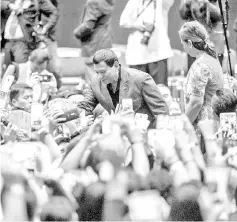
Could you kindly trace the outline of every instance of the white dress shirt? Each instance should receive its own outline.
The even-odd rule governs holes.
[[[31,71],[30,62],[29,60],[28,62],[19,64],[19,77],[17,83],[24,83],[30,86],[31,87],[33,87],[33,84],[31,76],[33,72]],[[44,70],[38,75],[46,75],[51,76],[51,78],[50,82],[42,82],[42,94],[43,92],[42,98],[46,98],[50,90],[54,92],[58,91],[57,90],[57,84],[56,79],[53,74],[47,71],[48,70]]]
[[[143,37],[143,33],[139,31],[136,31],[130,34],[128,38],[126,56],[126,61],[127,65],[137,65],[150,63],[155,62],[172,57],[173,53],[170,45],[170,41],[168,35],[168,12],[170,8],[174,2],[174,0],[156,0],[156,10],[154,10],[154,5],[153,1],[143,12],[137,19],[137,16],[142,9],[143,5],[143,0],[129,0],[121,16],[120,21],[120,26],[127,27],[131,26],[135,24],[143,24],[143,22],[152,23],[154,22],[154,16],[156,16],[155,23],[155,28],[150,38],[148,45],[141,44],[141,40]],[[145,0],[144,5],[148,4],[149,0]]]

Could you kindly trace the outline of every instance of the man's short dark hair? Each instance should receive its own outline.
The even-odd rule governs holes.
[[[103,61],[110,67],[112,67],[117,60],[118,62],[118,58],[117,56],[114,52],[113,50],[109,49],[102,49],[98,51],[94,54],[93,61],[94,64],[98,64]]]
[[[10,92],[10,101],[11,103],[13,99],[18,99],[19,95],[23,93],[26,90],[32,90],[32,88],[28,85],[23,83],[19,84],[21,83],[17,84],[13,85],[13,86]]]
[[[201,213],[201,207],[200,209],[198,198],[200,194],[200,189],[199,184],[194,184],[193,182],[191,183],[187,183],[182,185],[178,187],[173,191],[173,195],[170,213],[169,220],[172,221],[203,221],[204,219]]]
[[[227,89],[221,89],[223,90],[218,90],[217,89],[216,94],[213,98],[212,103],[212,107],[214,112],[218,117],[220,114],[221,113],[232,112],[236,112],[237,104],[237,98],[234,94],[234,93]]]

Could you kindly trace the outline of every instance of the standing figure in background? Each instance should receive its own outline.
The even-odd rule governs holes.
[[[5,38],[7,42],[5,45],[6,61],[7,66],[13,61],[17,63],[22,63],[27,62],[29,56],[32,51],[37,48],[42,40],[36,35],[35,37],[34,34],[38,25],[41,24],[42,26],[39,35],[44,36],[46,40],[46,45],[50,48],[51,43],[55,41],[55,33],[54,29],[58,18],[58,12],[56,8],[52,3],[51,0],[17,0],[13,1],[7,0],[2,0],[2,7],[7,8],[11,13],[8,19],[14,14],[16,19],[10,20],[15,22],[7,21],[4,32]],[[55,56],[52,53],[51,57]]]
[[[153,78],[156,84],[163,84],[167,85],[168,74],[167,65],[167,59],[173,56],[173,53],[170,45],[170,41],[168,35],[168,13],[170,8],[174,2],[174,0],[129,0],[121,16],[120,21],[120,26],[132,30],[128,38],[126,57],[126,62],[130,67],[149,73]]]
[[[58,1],[60,0],[50,0],[54,7],[56,8],[58,16],[56,23],[50,28],[48,32],[44,33],[43,32],[45,42],[48,50],[50,54],[50,59],[48,62],[47,70],[52,73],[53,73],[56,79],[57,83],[57,88],[60,88],[61,84],[61,78],[62,74],[60,71],[60,60],[57,54],[58,42],[57,44],[56,33],[56,28],[59,16],[59,5]],[[43,13],[41,13],[40,20],[42,24],[47,24],[47,20],[48,20],[47,14]]]
[[[115,0],[87,0],[82,15],[82,19],[79,26],[74,30],[74,34],[81,44],[82,55],[85,59],[86,67],[86,72],[85,77],[88,82],[91,82],[94,74],[93,67],[93,63],[92,59],[95,52],[101,49],[108,48],[112,48],[112,40],[111,19]]]
[[[212,43],[208,39],[208,33],[203,25],[196,21],[192,21],[190,22],[186,22],[181,28],[179,32],[180,37],[185,51],[191,56],[196,58],[195,62],[191,66],[188,73],[185,92],[186,96],[186,114],[194,126],[201,120],[211,119],[213,118],[212,103],[212,98],[216,91],[223,88],[223,72]]]
[[[35,49],[31,54],[28,61],[26,63],[22,63],[18,65],[19,77],[17,83],[27,84],[31,87],[32,87],[39,82],[41,83],[42,97],[42,101],[47,101],[48,97],[53,94],[57,92],[57,84],[56,79],[53,74],[49,72],[46,70],[48,63],[50,60],[50,55],[47,49]]]
[[[222,19],[219,7],[218,1],[214,0],[182,0],[180,7],[180,15],[183,20],[188,21],[197,21],[204,25],[207,30],[211,40],[214,44],[216,52],[224,73],[229,72],[229,68],[228,57],[224,35]],[[234,72],[234,66],[236,63],[236,54],[232,48],[230,51],[230,53],[233,74]],[[189,54],[188,59],[188,67],[189,69],[196,58],[192,58]],[[222,4],[224,12],[225,13],[224,1],[222,0]],[[226,32],[229,38],[229,31]],[[224,17],[225,19],[225,14]]]

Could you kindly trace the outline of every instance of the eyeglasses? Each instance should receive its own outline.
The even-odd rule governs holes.
[[[104,70],[100,70],[94,71],[98,74],[97,75],[105,76],[107,72],[107,70],[103,69]]]

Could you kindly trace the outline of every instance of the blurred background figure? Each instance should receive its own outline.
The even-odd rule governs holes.
[[[111,20],[112,13],[114,8],[115,0],[89,0],[86,1],[82,15],[81,21],[78,27],[74,31],[75,36],[80,42],[82,57],[84,57],[86,65],[86,71],[85,78],[89,83],[94,75],[93,64],[92,58],[95,52],[99,50],[99,49],[103,49],[112,48]]]
[[[5,48],[7,58],[6,59],[6,63],[9,64],[12,60],[18,63],[22,63],[27,61],[31,51],[37,48],[40,41],[38,37],[33,34],[37,28],[40,21],[38,16],[43,14],[46,18],[43,23],[43,27],[40,34],[43,35],[48,35],[48,37],[51,37],[51,31],[56,24],[58,17],[58,12],[55,6],[51,2],[50,0],[41,0],[37,3],[36,1],[27,0],[18,0],[13,3],[7,0],[2,2],[2,6],[7,9],[11,17],[8,17],[4,31],[4,36],[7,41]],[[13,18],[9,21],[9,20],[13,15],[17,15],[17,24],[12,25],[11,20],[15,19]]]
[[[222,65],[224,73],[230,73],[229,68],[228,56],[227,52],[226,45],[223,28],[222,19],[219,7],[218,1],[200,0],[182,0],[180,6],[180,15],[183,20],[188,21],[198,21],[205,26],[207,30],[211,40],[214,44],[217,55],[221,65]],[[237,61],[236,54],[235,50],[231,49],[230,52],[231,61],[232,65],[232,69],[233,73],[235,72],[234,68]],[[195,61],[195,58],[188,55],[188,67],[190,68],[191,64]],[[226,22],[225,1],[222,1],[222,5],[224,12],[224,18]],[[227,36],[230,37],[229,31],[227,29]]]
[[[59,80],[60,73],[59,72],[59,60],[57,54],[56,27],[59,15],[57,0],[39,0],[35,1],[31,0],[19,0],[13,1],[3,0],[1,6],[4,13],[2,19],[3,19],[2,24],[2,34],[3,38],[2,43],[2,47],[4,47],[5,57],[5,62],[7,66],[13,61],[17,63],[22,63],[27,62],[29,56],[32,51],[39,47],[42,42],[47,46],[50,53],[51,58],[46,69],[50,70]]]
[[[48,64],[51,58],[49,53],[47,49],[43,47],[43,49],[40,48],[35,50],[30,54],[29,60],[25,63],[22,63],[18,65],[16,64],[18,68],[19,76],[17,83],[23,83],[28,85],[32,87],[36,84],[40,82],[41,86],[42,101],[47,101],[50,95],[54,95],[57,91],[57,82],[55,77],[53,74],[46,70]]]
[[[167,65],[167,59],[173,56],[173,54],[171,49],[170,42],[168,35],[168,12],[174,1],[170,0],[164,0],[160,1],[152,0],[139,0],[137,1],[129,0],[121,16],[120,21],[120,27],[126,28],[130,30],[130,34],[128,38],[126,56],[126,62],[130,67],[149,73],[157,84],[161,83],[167,85],[168,74]]]

